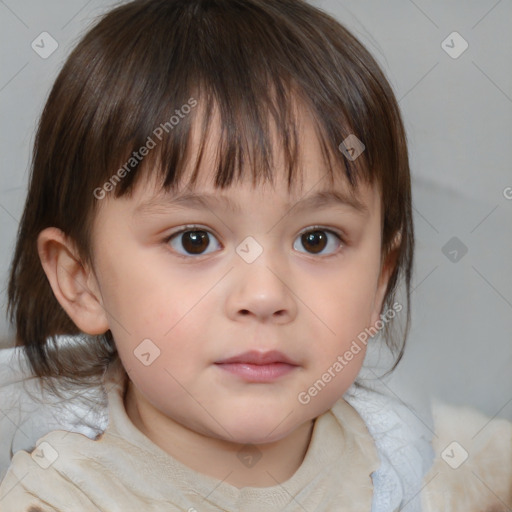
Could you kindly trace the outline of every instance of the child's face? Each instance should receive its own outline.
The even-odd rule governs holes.
[[[303,190],[289,197],[281,166],[275,190],[268,184],[253,190],[250,182],[216,191],[204,166],[195,192],[201,196],[212,195],[209,207],[187,203],[171,209],[172,196],[159,198],[170,207],[140,212],[136,209],[155,195],[154,183],[137,185],[132,198],[103,199],[94,226],[95,272],[102,301],[121,359],[140,397],[164,421],[172,420],[203,435],[240,443],[269,443],[284,437],[300,425],[328,410],[354,381],[364,360],[365,346],[359,342],[360,351],[337,372],[332,370],[360,333],[378,320],[386,282],[380,278],[381,248],[380,196],[376,188],[361,186],[359,196],[367,211],[362,212],[347,204],[324,202],[308,208],[295,203],[329,186],[324,162],[312,126],[306,125],[301,148],[306,171]],[[242,374],[254,370],[250,365],[222,366],[217,362],[250,351],[275,351],[283,353],[295,366],[272,365],[286,370],[282,375],[265,378]],[[167,239],[186,225],[198,225],[196,235],[189,232]],[[307,391],[321,379],[321,389],[316,393]],[[340,180],[334,190],[344,193],[348,190]],[[236,213],[227,209],[228,199],[238,206]],[[335,232],[348,236],[346,242],[338,242]],[[210,145],[205,165],[214,154]],[[310,238],[300,236],[307,229]],[[331,368],[331,378],[324,377]]]

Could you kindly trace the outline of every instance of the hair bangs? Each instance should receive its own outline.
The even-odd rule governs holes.
[[[336,172],[343,170],[353,192],[360,178],[370,183],[375,176],[370,173],[369,161],[374,159],[372,146],[355,161],[348,160],[339,149],[340,143],[352,133],[361,139],[369,130],[369,119],[362,120],[356,115],[350,115],[350,106],[364,101],[352,97],[355,89],[339,86],[334,76],[328,81],[333,87],[326,91],[325,71],[333,68],[328,64],[306,67],[300,51],[312,53],[311,42],[284,18],[280,20],[290,30],[276,31],[267,9],[258,11],[255,5],[239,3],[238,8],[252,15],[250,22],[231,11],[233,3],[218,2],[168,2],[172,8],[159,5],[168,13],[153,12],[155,18],[149,35],[142,26],[137,33],[138,45],[126,49],[126,59],[138,60],[139,66],[129,66],[123,59],[123,51],[116,47],[116,65],[126,71],[115,92],[119,101],[109,102],[111,108],[103,135],[103,160],[106,164],[94,187],[112,180],[115,198],[129,193],[143,175],[154,174],[165,190],[176,189],[183,183],[187,168],[191,170],[190,186],[196,181],[207,141],[217,129],[215,186],[223,188],[245,178],[244,169],[251,168],[253,184],[274,179],[276,150],[282,151],[289,188],[301,177],[299,114],[307,111],[313,121],[325,160],[327,172],[332,184]],[[193,131],[200,133],[198,147],[192,148]],[[171,23],[165,16],[174,16],[174,31],[162,30]],[[114,175],[116,169],[121,170],[122,179]],[[114,141],[111,133],[118,133]]]

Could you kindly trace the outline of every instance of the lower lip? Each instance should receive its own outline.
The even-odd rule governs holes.
[[[253,382],[266,382],[273,381],[291,372],[296,366],[285,363],[274,363],[263,365],[259,365],[247,363],[216,363],[216,365],[226,371],[239,376],[246,380]]]

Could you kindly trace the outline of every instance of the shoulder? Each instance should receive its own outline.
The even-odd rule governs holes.
[[[352,386],[344,397],[360,414],[374,440],[380,460],[380,466],[372,475],[374,490],[373,510],[396,510],[406,505],[411,512],[421,510],[419,494],[421,489],[423,477],[432,464],[434,454],[431,443],[432,434],[430,410],[419,410],[382,390]]]
[[[60,442],[68,432],[60,431],[55,431],[41,439],[32,453],[21,450],[14,455],[8,470],[0,485],[0,503],[2,512],[41,512],[67,510],[72,509],[84,511],[97,511],[97,509],[81,490],[78,482],[69,477],[64,467],[68,466],[66,459],[74,456],[74,452],[66,453],[66,445],[75,441],[74,436],[85,437],[78,434],[70,434],[67,443]]]
[[[95,441],[81,434],[61,430],[51,432],[38,440],[36,448],[30,453],[22,450],[16,453],[0,486],[0,503],[2,512],[28,512],[31,507],[40,507],[42,511],[78,510],[82,512],[97,512],[99,503],[102,510],[121,510],[118,505],[123,504],[125,510],[130,510],[127,495],[127,489],[123,487],[121,469],[131,465],[130,447],[124,440],[104,433]]]
[[[491,512],[508,511],[512,506],[512,422],[501,418],[491,418],[471,407],[449,405],[436,400],[432,405],[436,435],[433,441],[436,456],[432,468],[426,477],[423,493],[424,508],[426,512],[441,510],[449,512]]]
[[[2,412],[0,419],[0,476],[4,473],[9,465],[12,454],[20,450],[31,451],[39,438],[51,431],[59,429],[81,433],[93,439],[106,427],[107,417],[105,396],[101,387],[95,387],[75,393],[67,393],[62,389],[64,398],[43,390],[39,380],[32,375],[23,348],[0,349],[0,401]]]
[[[43,512],[73,510],[84,512],[103,510],[113,511],[146,510],[163,510],[159,500],[154,500],[147,482],[159,474],[152,469],[157,459],[136,436],[124,435],[126,428],[121,432],[115,427],[124,426],[129,420],[125,417],[122,398],[123,393],[122,367],[117,364],[109,374],[108,387],[108,410],[111,421],[103,433],[92,439],[85,435],[67,430],[55,430],[38,439],[34,450],[30,453],[22,450],[16,453],[0,486],[0,511],[5,512],[26,512],[37,505]],[[128,433],[136,432],[134,426]],[[146,478],[141,478],[142,472]]]

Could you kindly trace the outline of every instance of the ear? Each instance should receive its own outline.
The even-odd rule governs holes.
[[[75,244],[58,228],[52,227],[45,229],[38,234],[37,247],[41,263],[57,300],[75,324],[81,331],[92,335],[101,334],[107,331],[109,327],[97,281],[92,271],[83,265],[76,250]]]
[[[391,245],[391,249],[386,258],[382,263],[371,317],[371,325],[374,325],[379,320],[389,280],[396,266],[399,248],[401,243],[401,232],[397,232]]]

